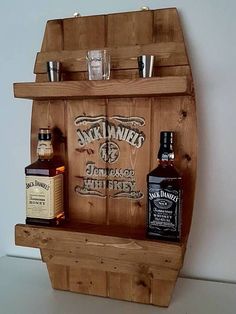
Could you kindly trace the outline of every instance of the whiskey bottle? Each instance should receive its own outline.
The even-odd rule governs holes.
[[[174,160],[173,141],[174,133],[169,131],[164,131],[160,133],[160,148],[158,154],[159,163],[156,169],[150,172],[147,176],[148,209],[147,236],[161,240],[174,241],[180,241],[181,233],[181,218],[182,212],[181,208],[182,190],[182,179],[174,165]]]
[[[48,128],[39,128],[37,150],[38,160],[25,168],[26,182],[26,224],[53,225],[57,225],[63,221],[65,217],[64,212],[64,189],[63,185],[64,181],[64,173],[65,169],[64,164],[53,157],[52,136],[51,130]]]

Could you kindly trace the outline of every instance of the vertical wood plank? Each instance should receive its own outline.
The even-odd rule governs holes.
[[[106,274],[106,272],[94,270],[89,270],[84,268],[70,267],[69,279],[69,283],[70,291],[82,293],[87,294],[102,296],[107,296]]]
[[[119,299],[136,302],[150,304],[151,286],[151,281],[149,277],[143,274],[133,276],[133,275],[118,273],[109,273],[108,286],[108,295],[112,298]]]
[[[100,145],[105,141],[102,137],[104,134],[104,117],[106,117],[106,104],[104,99],[83,100],[74,100],[68,102],[68,117],[67,121],[68,129],[68,138],[67,142],[69,171],[69,210],[71,222],[76,221],[90,223],[106,223],[106,176],[100,176],[95,169],[101,168],[106,170],[106,164],[99,156]]]
[[[60,19],[56,20],[52,20],[47,22],[43,40],[41,49],[42,53],[44,51],[59,51],[64,49],[63,32],[63,24],[62,20],[58,20]]]
[[[134,12],[118,14],[112,14],[107,16],[107,47],[124,46],[142,44],[151,43],[153,35],[153,16],[152,11],[141,11],[139,12]]]
[[[143,274],[138,275],[140,276],[133,276],[132,287],[132,301],[136,302],[149,304],[150,303],[151,287],[151,281],[149,277]]]
[[[183,41],[183,36],[181,27],[177,10],[174,8],[171,9],[165,10],[155,10],[154,13],[154,32],[153,36],[154,42],[179,42]]]
[[[65,290],[69,290],[69,276],[68,278],[69,272],[69,267],[61,265],[57,265],[50,263],[46,263],[49,275],[51,282],[51,284],[54,289]]]
[[[108,296],[111,298],[123,300],[132,301],[132,276],[128,274],[122,274],[109,272],[108,275]]]
[[[175,281],[163,280],[153,280],[152,283],[152,289],[151,304],[167,307],[169,305],[175,285],[176,282]]]
[[[154,28],[153,35],[153,42],[159,43],[164,42],[184,42],[184,39],[182,30],[178,13],[175,7],[170,9],[155,10],[153,13],[153,30]],[[181,66],[176,67],[174,66],[168,67],[154,68],[154,74],[158,76],[163,76],[166,70],[166,75],[176,75],[177,72],[181,73],[181,71],[185,71],[187,67]],[[158,59],[156,61],[158,64]]]
[[[119,156],[116,161],[108,165],[109,168],[115,170],[119,173],[125,173],[122,175],[111,176],[107,179],[110,181],[108,185],[108,223],[114,225],[123,225],[133,227],[144,227],[146,215],[146,175],[149,169],[150,125],[150,99],[146,98],[134,98],[132,99],[125,98],[121,99],[110,99],[107,107],[107,111],[110,127],[117,131],[117,139],[111,139],[111,143],[115,143],[119,153]],[[118,136],[118,129],[122,131],[120,136]]]
[[[101,16],[95,16],[81,17],[69,19],[63,19],[64,35],[64,49],[66,50],[89,49],[93,49],[103,47],[106,45],[105,38],[105,18],[102,14]]]

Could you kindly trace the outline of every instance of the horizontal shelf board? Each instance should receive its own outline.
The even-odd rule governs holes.
[[[162,42],[158,43],[155,43],[143,45],[128,46],[111,48],[112,47],[98,48],[99,49],[105,49],[109,51],[111,56],[111,70],[122,69],[137,69],[137,56],[146,54],[155,56],[155,61],[154,66],[162,67],[163,66],[173,66],[188,65],[188,61],[185,49],[184,43],[180,42]],[[87,70],[86,57],[87,50],[64,50],[60,51],[38,52],[34,70],[34,74],[47,73],[46,62],[50,60],[56,60],[61,62],[63,66],[63,71],[68,72],[78,72]]]
[[[73,230],[70,225],[67,227],[54,228],[28,225],[16,225],[15,230],[15,239],[16,245],[52,250],[59,252],[58,256],[65,255],[72,258],[66,261],[69,263],[74,262],[73,257],[80,256],[90,256],[104,258],[111,258],[121,260],[130,263],[149,263],[157,266],[175,269],[179,269],[182,265],[183,257],[186,245],[178,243],[163,242],[151,240],[141,240],[128,237],[115,236],[116,232],[116,228],[103,226],[90,227],[87,225],[77,225],[77,230]],[[101,234],[106,232],[106,235]],[[126,236],[129,234],[125,233]]]
[[[191,90],[191,84],[186,76],[173,76],[169,77],[159,77],[132,79],[88,81],[89,80],[79,81],[48,82],[35,83],[37,82],[21,83],[14,83],[14,94],[16,98],[21,98],[38,100],[53,99],[62,99],[85,98],[94,98],[101,97],[105,98],[120,97],[148,96],[165,95],[179,95],[190,94]]]
[[[176,280],[178,272],[178,270],[165,267],[158,266],[150,261],[146,260],[146,263],[142,263],[140,264],[135,261],[128,261],[115,258],[111,257],[97,256],[78,253],[77,254],[71,251],[69,252],[65,250],[41,249],[42,258],[43,262],[48,263],[56,265],[60,265],[72,267],[79,267],[83,268],[86,264],[86,269],[96,270],[101,271],[108,271],[114,273],[118,273],[133,275],[137,276],[143,272],[151,278],[149,279],[170,280]]]

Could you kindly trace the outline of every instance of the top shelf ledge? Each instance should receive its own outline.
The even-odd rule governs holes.
[[[38,100],[55,99],[96,98],[101,97],[105,98],[122,97],[127,97],[169,95],[184,95],[191,94],[191,86],[190,81],[187,76],[171,76],[167,77],[156,77],[148,78],[126,79],[118,79],[90,81],[89,80],[77,81],[46,82],[36,82],[14,83],[14,97],[19,98]]]

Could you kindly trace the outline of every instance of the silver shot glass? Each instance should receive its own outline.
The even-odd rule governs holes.
[[[145,78],[152,77],[153,71],[154,60],[154,56],[152,55],[141,55],[137,57],[138,64],[139,74],[140,77]]]
[[[62,72],[61,68],[61,63],[58,61],[48,61],[47,64],[47,68],[48,78],[50,82],[56,82],[61,81],[61,74]]]

